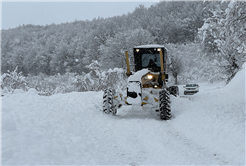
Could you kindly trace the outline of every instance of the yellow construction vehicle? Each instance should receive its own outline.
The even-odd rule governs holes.
[[[160,113],[160,119],[167,120],[171,119],[171,109],[170,92],[170,88],[172,94],[177,95],[179,89],[175,86],[167,88],[166,82],[168,79],[168,74],[166,74],[167,49],[162,45],[141,45],[133,48],[133,52],[135,65],[135,72],[131,72],[129,62],[128,52],[125,52],[126,56],[127,70],[126,75],[128,76],[127,89],[127,96],[125,97],[121,94],[116,94],[115,90],[111,88],[104,89],[103,102],[103,111],[108,114],[116,115],[118,107],[122,106],[123,104],[130,105],[138,105],[143,107],[147,106]]]

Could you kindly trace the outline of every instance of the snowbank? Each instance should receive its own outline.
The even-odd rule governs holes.
[[[245,77],[246,71],[245,73],[246,62],[242,67],[242,68],[235,76],[226,86],[224,89],[225,91],[235,94],[239,95],[241,98],[245,98],[246,91],[245,90]]]
[[[141,80],[142,76],[148,73],[149,72],[151,71],[148,69],[143,69],[141,70],[140,70],[135,73],[133,74],[135,75],[130,75],[128,78],[128,82],[131,81],[137,81],[141,82]]]

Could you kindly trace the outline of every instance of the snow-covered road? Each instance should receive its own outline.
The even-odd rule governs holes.
[[[97,165],[186,165],[196,164],[203,165],[241,165],[245,164],[245,100],[244,93],[232,93],[230,86],[218,89],[215,87],[210,89],[211,85],[205,83],[198,94],[191,96],[172,98],[172,110],[173,118],[168,121],[162,121],[156,112],[149,110],[143,110],[137,107],[124,106],[118,110],[117,116],[111,116],[107,115],[102,112],[102,98],[103,92],[84,92],[80,93],[76,92],[67,94],[59,94],[48,97],[37,95],[33,89],[26,93],[20,90],[16,90],[14,94],[5,95],[2,99],[2,165],[73,165],[77,164],[84,165],[92,164]]]

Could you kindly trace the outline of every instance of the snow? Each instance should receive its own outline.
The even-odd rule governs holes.
[[[109,73],[116,72],[120,73],[124,72],[122,68],[114,68],[112,71],[111,67],[107,72]]]
[[[232,80],[232,81],[228,83],[228,84],[225,88],[225,90],[230,92],[231,93],[235,94],[240,95],[240,99],[241,98],[245,97],[245,93],[241,93],[244,92],[245,92],[245,76],[246,72],[245,71],[246,63],[244,63],[241,70],[238,72]]]
[[[3,81],[7,76],[7,74],[5,72],[2,76],[1,74],[1,82],[3,82]]]
[[[151,71],[147,69],[144,69],[140,70],[135,73],[133,73],[135,74],[128,77],[128,82],[131,81],[137,81],[141,82],[141,80],[142,76],[148,73],[149,72]]]
[[[31,87],[28,91],[29,94],[38,94],[38,91],[36,89],[32,88]],[[20,91],[19,89],[18,91]]]
[[[152,44],[148,45],[144,45],[136,46],[133,48],[164,48],[164,45]]]
[[[245,165],[245,83],[245,68],[238,73],[228,85],[217,84],[199,83],[200,87],[199,94],[182,96],[183,85],[180,85],[181,96],[176,98],[172,96],[172,119],[168,121],[163,121],[159,119],[159,115],[154,111],[134,106],[122,106],[115,117],[102,113],[102,98],[103,92],[75,92],[67,94],[59,94],[51,96],[40,96],[33,90],[26,92],[17,90],[12,94],[8,94],[2,97],[2,165],[120,165],[232,165]]]
[[[233,8],[233,6],[237,3],[235,1],[231,1],[228,5],[229,8]]]
[[[141,92],[141,86],[140,82],[129,82],[127,88],[128,86],[128,92],[135,92],[137,96],[135,97],[137,98],[133,98],[129,96],[127,98],[127,102],[130,104],[141,104],[141,94],[140,96]]]

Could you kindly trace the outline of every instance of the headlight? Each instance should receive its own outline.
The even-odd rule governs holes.
[[[151,80],[153,77],[152,75],[147,75],[147,79]]]

